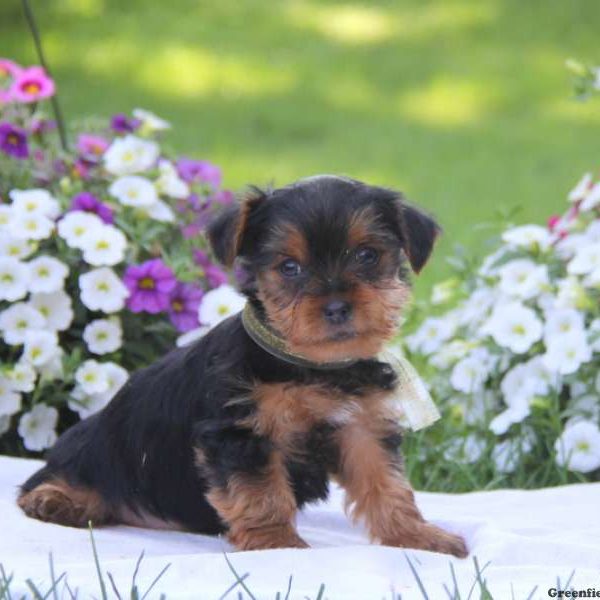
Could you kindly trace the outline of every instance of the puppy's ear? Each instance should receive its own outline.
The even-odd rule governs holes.
[[[207,226],[207,236],[216,258],[225,266],[231,267],[235,259],[240,253],[248,224],[248,220],[251,213],[266,197],[266,193],[257,188],[252,188],[250,192],[244,196],[240,202],[221,211]]]
[[[421,211],[402,201],[400,204],[400,222],[403,240],[403,247],[412,268],[414,272],[418,274],[427,262],[430,256],[437,238],[442,232],[441,228],[432,218]]]

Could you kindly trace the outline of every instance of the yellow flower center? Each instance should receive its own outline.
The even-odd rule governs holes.
[[[514,325],[512,329],[513,333],[514,333],[518,335],[524,335],[526,332],[526,330],[524,326],[520,324],[516,324],[518,325]]]
[[[145,277],[140,280],[139,288],[149,290],[155,288],[155,281],[150,277]]]
[[[221,316],[223,316],[229,313],[230,311],[228,306],[226,305],[220,305],[217,310],[218,314]]]
[[[22,90],[29,94],[36,94],[41,90],[41,86],[36,82],[27,82],[22,88]]]

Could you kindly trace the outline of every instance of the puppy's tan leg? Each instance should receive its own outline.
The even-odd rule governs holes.
[[[346,506],[352,518],[365,521],[372,538],[380,541],[385,545],[422,549],[450,554],[459,557],[467,556],[468,552],[463,539],[447,532],[425,521],[416,505],[413,490],[403,474],[400,465],[383,446],[375,434],[364,424],[353,423],[345,426],[340,432],[340,470],[338,475],[340,482],[346,490]]]
[[[294,521],[297,508],[294,496],[287,477],[287,472],[281,455],[276,451],[261,475],[239,473],[230,477],[225,487],[214,487],[207,493],[207,499],[229,527],[228,538],[239,550],[250,550],[291,547],[304,548],[308,545],[301,539],[296,530]]]
[[[98,493],[92,490],[74,487],[59,479],[54,480],[44,483],[29,491],[21,494],[17,500],[18,504],[27,516],[45,521],[73,527],[87,527],[90,520],[95,525],[102,525],[112,522],[110,511]]]

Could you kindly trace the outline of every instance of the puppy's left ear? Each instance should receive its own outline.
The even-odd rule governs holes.
[[[208,224],[206,232],[213,252],[217,259],[224,265],[228,267],[232,267],[236,257],[241,253],[248,225],[248,221],[251,213],[266,197],[266,193],[257,188],[252,188],[251,192],[246,195],[240,202],[223,210]]]
[[[433,218],[401,200],[400,205],[400,223],[403,240],[403,247],[412,268],[414,272],[418,274],[427,262],[430,256],[437,238],[442,232],[441,228]]]

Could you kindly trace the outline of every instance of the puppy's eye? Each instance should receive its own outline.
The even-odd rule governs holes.
[[[356,250],[355,255],[355,261],[361,265],[372,265],[376,264],[379,258],[379,252],[373,248],[369,247],[361,247]]]
[[[290,278],[296,277],[300,275],[302,271],[301,265],[296,261],[292,259],[285,259],[279,266],[279,270],[281,274],[285,277]]]

